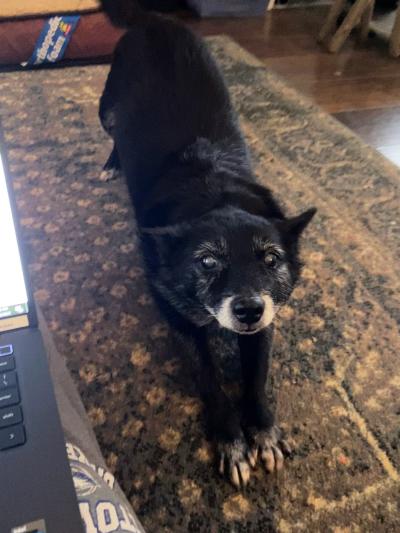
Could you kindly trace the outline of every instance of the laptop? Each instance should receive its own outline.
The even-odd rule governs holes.
[[[37,323],[34,304],[29,286],[17,236],[16,212],[7,175],[4,151],[0,153],[0,474],[2,482],[0,493],[0,533],[84,533],[65,447],[65,442],[48,367],[47,358]]]

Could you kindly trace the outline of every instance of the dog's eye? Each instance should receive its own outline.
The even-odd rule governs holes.
[[[209,270],[213,269],[217,266],[218,262],[217,261],[214,257],[210,255],[211,256],[205,256],[201,258],[201,263],[204,269]]]
[[[264,257],[264,259],[265,263],[268,267],[273,268],[277,265],[279,258],[279,257],[276,253],[272,252],[267,252]]]

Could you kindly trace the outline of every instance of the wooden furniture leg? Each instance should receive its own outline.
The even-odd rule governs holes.
[[[395,21],[392,31],[389,43],[389,48],[390,54],[394,57],[400,57],[400,5],[397,10]]]
[[[318,37],[318,41],[321,42],[325,40],[326,38],[334,33],[336,29],[336,25],[338,18],[342,12],[346,4],[346,0],[335,0],[331,7],[327,17],[319,33]]]
[[[349,35],[352,30],[359,22],[362,16],[368,7],[369,5],[369,0],[357,0],[350,9],[343,22],[331,39],[328,44],[328,50],[331,52],[337,52]]]
[[[364,12],[361,17],[360,27],[358,40],[362,43],[367,39],[369,32],[369,28],[373,13],[375,4],[375,0],[369,0],[368,6]]]

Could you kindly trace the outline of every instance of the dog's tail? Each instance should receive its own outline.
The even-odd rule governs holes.
[[[136,0],[101,0],[101,4],[104,11],[115,26],[123,28],[128,28],[135,25],[142,19],[146,18],[147,14],[142,8]]]

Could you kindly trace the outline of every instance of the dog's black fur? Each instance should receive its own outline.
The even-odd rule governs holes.
[[[235,485],[245,485],[249,478],[248,462],[254,466],[259,450],[268,470],[281,468],[283,446],[266,402],[265,389],[273,330],[272,319],[276,310],[286,302],[299,276],[298,244],[300,235],[316,212],[313,208],[294,218],[287,218],[269,190],[256,183],[247,148],[221,74],[203,42],[183,26],[169,19],[143,12],[130,0],[103,0],[103,6],[114,23],[129,28],[119,43],[100,104],[100,119],[116,144],[106,165],[109,170],[121,170],[126,178],[137,218],[150,285],[165,316],[203,363],[199,380],[220,454],[220,470],[227,473]],[[243,412],[241,417],[231,405],[218,383],[209,344],[209,330],[216,323],[237,333],[244,381]]]

